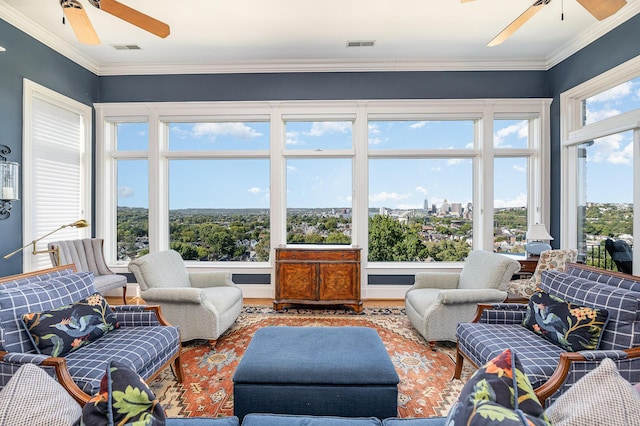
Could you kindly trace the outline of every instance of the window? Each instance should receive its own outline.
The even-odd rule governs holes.
[[[579,258],[589,264],[610,269],[617,269],[617,265],[605,248],[606,240],[622,240],[632,247],[635,231],[640,225],[639,219],[634,218],[633,212],[640,204],[639,192],[640,180],[636,158],[640,143],[640,58],[636,58],[566,92],[561,95],[563,188],[562,246],[578,248]],[[640,256],[637,249],[632,254],[635,266],[640,262]]]
[[[61,226],[83,219],[90,221],[91,217],[90,161],[91,131],[91,108],[27,80],[24,80],[24,101],[25,105],[23,154],[24,160],[24,187],[21,201],[24,214],[23,241],[31,241],[53,231]],[[48,242],[90,237],[90,229],[69,227],[61,230],[37,243],[37,250],[46,250]],[[23,255],[24,271],[37,270],[52,266],[47,252],[36,256]]]
[[[310,246],[349,245],[363,248],[363,276],[374,273],[394,274],[430,267],[431,262],[460,262],[471,249],[493,249],[495,223],[520,233],[527,223],[542,222],[548,218],[548,191],[534,189],[547,187],[549,99],[493,100],[316,101],[96,104],[98,128],[98,206],[106,224],[100,231],[114,240],[121,230],[108,224],[113,211],[132,213],[133,208],[147,209],[136,228],[129,227],[128,241],[138,253],[174,248],[181,252],[190,268],[221,268],[248,275],[272,273],[271,247],[296,245]],[[517,219],[507,215],[494,219],[494,209],[517,209]],[[134,200],[147,198],[148,206]],[[119,254],[122,265],[126,264],[126,256]]]

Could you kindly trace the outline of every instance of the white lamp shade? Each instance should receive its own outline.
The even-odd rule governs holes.
[[[526,234],[526,241],[548,241],[554,239],[548,232],[544,224],[534,224],[530,225]]]

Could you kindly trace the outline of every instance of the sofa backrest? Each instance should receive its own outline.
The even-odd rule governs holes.
[[[571,263],[567,265],[566,272],[572,275],[609,285],[634,291],[640,292],[640,277],[602,269],[581,264]]]
[[[0,277],[0,288],[8,288],[33,282],[37,282],[46,281],[50,279],[73,273],[75,272],[75,266],[71,264],[50,268],[39,271],[32,272],[8,276]]]
[[[617,350],[626,349],[640,345],[640,292],[624,289],[578,277],[570,274],[556,271],[544,271],[542,275],[541,289],[568,302],[595,308],[602,308],[608,311],[609,316],[603,332],[599,350]]]
[[[0,285],[0,349],[8,352],[37,353],[28,334],[24,328],[22,321],[22,315],[27,313],[44,311],[70,304],[89,296],[96,291],[94,284],[94,276],[92,272],[79,272],[53,277],[43,281],[35,280],[23,282],[18,285],[14,283],[8,283]]]

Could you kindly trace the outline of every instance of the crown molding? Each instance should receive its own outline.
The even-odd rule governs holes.
[[[488,71],[537,70],[546,71],[640,12],[640,1],[628,2],[624,8],[613,16],[599,23],[562,46],[545,59],[493,60],[464,59],[458,60],[430,60],[418,61],[411,59],[399,59],[387,61],[347,60],[269,61],[213,63],[206,64],[144,63],[131,64],[127,63],[113,63],[101,64],[82,53],[60,38],[3,2],[0,2],[0,18],[91,72],[100,76],[131,75],[199,74],[246,73],[287,73],[310,72],[379,72],[402,71]]]
[[[627,3],[619,12],[584,31],[569,42],[561,46],[554,52],[550,55],[546,64],[546,69],[550,69],[581,49],[593,42],[618,26],[640,13],[640,0]]]

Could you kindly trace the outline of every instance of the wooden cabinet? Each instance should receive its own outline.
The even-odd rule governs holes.
[[[302,304],[325,305],[340,304],[351,308],[358,312],[362,311],[362,303],[360,295],[360,248],[321,249],[276,248],[276,265],[274,309],[280,311],[285,304]]]

